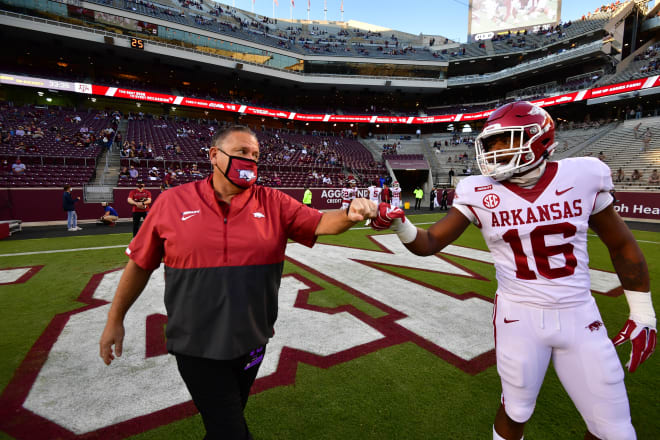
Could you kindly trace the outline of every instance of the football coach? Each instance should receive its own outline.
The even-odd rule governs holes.
[[[179,371],[203,420],[207,439],[252,439],[243,414],[251,387],[256,377],[277,317],[279,289],[288,239],[312,247],[318,235],[341,234],[357,222],[376,216],[376,205],[363,198],[355,199],[347,210],[336,210],[323,213],[308,207],[280,191],[256,185],[259,145],[256,135],[246,126],[233,126],[215,136],[208,154],[214,170],[209,178],[179,186],[161,194],[138,232],[126,250],[129,259],[117,288],[100,341],[100,356],[107,365],[123,353],[124,317],[147,283],[151,273],[163,262],[165,267],[165,302],[168,318],[166,331],[168,352],[175,355]]]

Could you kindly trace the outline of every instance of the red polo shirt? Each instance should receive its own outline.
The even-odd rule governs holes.
[[[142,268],[152,270],[158,267],[163,259],[166,273],[165,305],[168,312],[167,343],[170,352],[215,359],[234,359],[267,342],[270,336],[277,316],[277,295],[281,278],[287,240],[290,238],[304,245],[313,246],[316,240],[315,231],[322,214],[279,191],[268,187],[254,186],[235,196],[229,204],[217,202],[210,178],[170,189],[160,195],[133,241],[128,245],[127,254]]]
[[[142,202],[152,197],[150,191],[145,189],[141,190],[137,189],[133,189],[129,194],[129,198],[133,199],[136,202]],[[139,208],[135,205],[132,205],[132,212],[145,212],[149,211],[150,205],[146,205],[144,209]]]

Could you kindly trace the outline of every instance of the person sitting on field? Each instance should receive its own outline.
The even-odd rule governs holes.
[[[118,214],[116,210],[107,202],[102,202],[101,205],[104,209],[104,213],[99,220],[99,224],[102,224],[110,226],[115,226],[118,219]]]

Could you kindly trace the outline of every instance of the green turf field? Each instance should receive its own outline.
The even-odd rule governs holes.
[[[293,384],[269,387],[251,396],[246,409],[246,417],[254,438],[260,440],[304,439],[491,439],[491,426],[499,401],[500,386],[495,366],[491,365],[475,374],[469,374],[412,340],[386,346],[325,368],[299,362]],[[126,260],[123,246],[114,248],[0,257],[0,269],[31,266],[44,267],[25,283],[0,286],[0,354],[0,389],[4,390],[3,399],[9,399],[7,390],[20,366],[22,373],[31,369],[23,360],[44,357],[49,353],[36,353],[33,347],[55,316],[87,306],[77,299],[95,274],[122,267]],[[584,433],[583,423],[550,367],[533,416],[526,429],[525,439],[581,439]],[[660,437],[660,415],[657,392],[660,387],[660,359],[658,353],[632,374],[625,374],[634,425],[641,440]],[[378,263],[375,267],[460,295],[471,291],[492,299],[496,286],[492,264],[449,255],[446,259],[480,276],[481,280]],[[318,289],[310,293],[307,304],[319,308],[353,307],[363,313],[366,319],[384,319],[390,312],[317,274],[287,261],[284,273],[295,273],[317,285]],[[130,233],[0,242],[0,254],[125,245],[130,239]],[[195,415],[143,431],[139,422],[132,425],[131,437],[142,439],[198,439],[204,435],[200,417]],[[652,291],[660,292],[660,238],[656,232],[633,231],[649,263]],[[609,335],[613,336],[627,319],[628,309],[622,296],[614,298],[596,294],[596,298]],[[366,236],[374,234],[370,229],[355,229],[340,236],[320,238],[319,243],[374,250],[379,247]],[[591,268],[612,271],[606,249],[595,236],[589,236]],[[472,226],[455,244],[485,250],[485,245],[478,230]],[[439,214],[410,216],[416,224],[425,227],[439,218]],[[14,416],[2,411],[2,426],[24,423],[24,414]],[[618,349],[622,361],[627,361],[629,346]],[[124,437],[121,430],[112,432],[111,438]],[[100,335],[90,332],[88,338],[96,342]],[[62,430],[60,438],[74,437],[71,433]],[[0,432],[0,439],[15,438],[4,432]],[[46,434],[32,438],[53,438]],[[83,438],[104,438],[102,434]],[[660,300],[655,296],[656,309]]]

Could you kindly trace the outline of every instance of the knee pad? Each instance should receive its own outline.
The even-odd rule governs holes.
[[[509,418],[518,423],[524,423],[528,421],[531,417],[534,411],[535,407],[535,402],[513,402],[507,400],[504,404],[504,408],[506,413]]]
[[[630,421],[626,422],[620,422],[618,423],[601,420],[596,421],[589,421],[587,424],[588,431],[600,439],[605,440],[633,440],[637,439],[635,430]]]

